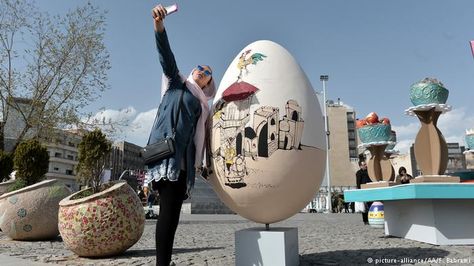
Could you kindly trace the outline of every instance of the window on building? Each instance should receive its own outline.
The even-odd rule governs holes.
[[[348,121],[347,124],[349,129],[351,129],[355,128],[355,124],[354,121]]]
[[[72,155],[67,155],[67,159],[72,160],[74,160],[74,156]]]
[[[355,149],[350,149],[349,152],[350,157],[353,158],[357,158],[358,157],[357,152]]]
[[[54,171],[59,171],[59,168],[58,167],[54,167]]]
[[[347,112],[347,120],[350,121],[354,121],[354,113],[352,112]]]
[[[62,156],[62,154],[57,152],[56,152],[54,156],[58,158],[61,158]]]
[[[355,131],[354,130],[350,130],[349,129],[348,134],[349,139],[355,139],[356,138]]]
[[[69,175],[74,175],[73,172],[73,170],[68,170],[70,169],[66,170],[66,174]]]

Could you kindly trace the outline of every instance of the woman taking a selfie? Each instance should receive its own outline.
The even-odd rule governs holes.
[[[208,102],[215,96],[215,88],[211,68],[206,65],[198,65],[187,78],[181,75],[177,67],[173,53],[172,53],[163,21],[167,14],[166,9],[160,4],[151,10],[154,21],[155,38],[161,65],[163,69],[162,88],[162,97],[157,116],[151,131],[148,145],[155,143],[167,137],[174,136],[174,152],[170,157],[148,164],[146,183],[152,183],[154,189],[158,190],[160,198],[160,210],[156,227],[156,241],[157,265],[170,265],[174,238],[178,223],[182,204],[184,200],[190,196],[190,192],[194,185],[195,176],[200,176],[202,169],[202,163],[206,130],[205,124],[209,114]]]

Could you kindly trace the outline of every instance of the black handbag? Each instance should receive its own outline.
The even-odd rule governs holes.
[[[151,137],[151,133],[147,145],[143,150],[144,161],[146,165],[151,165],[161,160],[171,157],[175,152],[175,142],[176,128],[181,110],[182,106],[182,101],[184,90],[183,90],[180,95],[178,111],[175,117],[174,124],[172,130],[172,135],[159,140],[155,143],[149,144]],[[153,126],[155,128],[159,113],[157,113]]]

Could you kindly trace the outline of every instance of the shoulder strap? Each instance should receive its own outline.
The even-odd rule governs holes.
[[[178,110],[176,116],[175,115],[174,125],[172,131],[173,129],[173,138],[175,135],[176,129],[178,121],[182,107],[183,98],[184,90],[188,88],[183,88],[181,91],[179,102]]]

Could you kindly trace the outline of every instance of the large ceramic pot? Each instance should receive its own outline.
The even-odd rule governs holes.
[[[389,140],[391,136],[391,125],[387,124],[375,124],[371,125],[367,125],[362,127],[358,129],[358,134],[361,142],[363,143],[380,142],[385,141],[389,141]]]
[[[132,246],[140,239],[144,229],[145,217],[142,205],[137,195],[127,183],[123,182],[113,184],[108,188],[99,193],[86,197],[77,199],[79,194],[85,191],[78,192],[64,199],[59,203],[60,207],[59,216],[59,229],[65,245],[76,254],[83,257],[102,257],[116,255],[122,253]]]
[[[445,104],[449,95],[449,91],[445,88],[443,84],[435,79],[428,78],[414,84],[410,88],[410,99],[414,106],[425,104]]]
[[[47,180],[41,182],[0,196],[0,227],[4,233],[14,240],[42,240],[51,239],[57,237],[59,233],[57,224],[58,222],[58,216],[59,202],[65,197],[72,193],[67,187],[53,179]]]
[[[16,181],[14,180],[10,180],[5,182],[0,183],[0,196],[8,191],[8,188]]]

